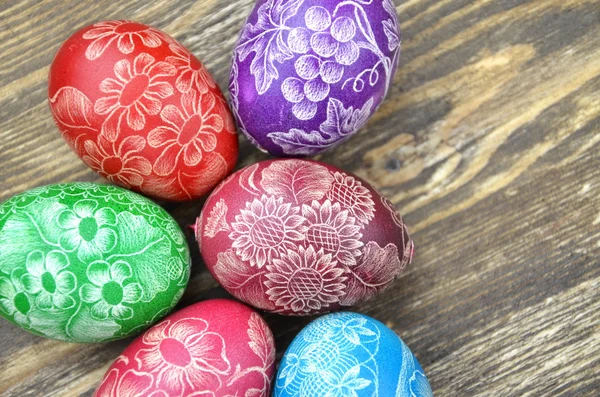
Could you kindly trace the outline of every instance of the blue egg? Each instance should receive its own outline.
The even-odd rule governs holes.
[[[278,397],[321,397],[325,396],[338,397],[433,397],[429,383],[420,364],[407,346],[395,333],[379,321],[362,314],[347,312],[340,312],[321,317],[305,327],[292,342],[283,357],[278,371],[273,396]]]

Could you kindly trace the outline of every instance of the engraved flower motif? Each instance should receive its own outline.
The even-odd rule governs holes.
[[[130,283],[125,285],[126,280],[132,277],[132,271],[130,265],[123,261],[117,261],[112,264],[102,260],[91,263],[88,267],[86,273],[91,284],[84,284],[81,289],[81,296],[83,301],[92,304],[91,313],[94,317],[101,319],[105,319],[111,316],[123,320],[125,320],[133,317],[134,313],[132,309],[125,305],[136,304],[140,299],[143,292],[139,283]]]
[[[355,365],[344,373],[339,371],[326,371],[320,374],[321,383],[328,389],[327,397],[358,397],[357,390],[362,390],[372,384],[371,380],[365,378],[359,377],[361,366],[359,365]]]
[[[313,310],[320,310],[327,307],[332,303],[336,303],[344,293],[346,276],[343,276],[344,270],[336,266],[337,262],[333,260],[331,254],[325,254],[322,249],[316,252],[312,245],[307,248],[300,246],[296,249],[290,250],[279,258],[274,258],[272,264],[268,264],[265,284],[268,288],[267,295],[280,308],[298,313],[307,313]]]
[[[173,65],[177,68],[179,75],[176,81],[176,87],[181,92],[187,92],[193,87],[197,89],[201,94],[207,93],[209,88],[216,88],[216,83],[205,67],[199,62],[197,58],[178,43],[174,42],[169,45],[170,50],[176,55],[167,57],[165,60]]]
[[[221,117],[213,112],[215,105],[215,97],[209,93],[198,96],[193,89],[181,95],[181,106],[183,112],[177,107],[173,105],[166,105],[159,115],[167,125],[155,128],[148,135],[148,142],[151,147],[164,149],[156,160],[154,170],[158,175],[165,176],[171,174],[176,168],[178,162],[182,160],[186,166],[196,166],[203,159],[203,153],[214,151],[217,145],[217,139],[215,134],[223,131],[224,123]]]
[[[63,229],[60,237],[59,244],[63,249],[70,252],[76,250],[78,258],[83,262],[88,262],[95,259],[99,259],[103,253],[106,253],[113,249],[117,241],[116,233],[108,226],[116,226],[116,214],[112,209],[104,207],[97,210],[98,204],[95,200],[84,199],[75,203],[72,210],[65,210],[58,214],[57,220],[59,228]]]
[[[197,318],[184,318],[171,324],[170,320],[166,320],[152,328],[143,335],[143,343],[151,347],[147,349],[141,349],[136,353],[135,358],[143,370],[156,375],[156,387],[165,391],[168,396],[175,397],[182,397],[187,389],[198,390],[216,390],[221,386],[220,375],[229,374],[231,365],[226,356],[226,350],[225,342],[221,335],[208,331],[209,324],[205,320]]]
[[[27,256],[26,263],[27,274],[25,274],[21,277],[21,281],[26,291],[35,296],[35,305],[41,309],[48,310],[53,308],[60,309],[67,309],[75,306],[75,300],[69,295],[76,289],[76,279],[73,273],[65,270],[70,265],[67,256],[61,251],[51,251],[46,255],[41,251],[33,251]]]
[[[305,239],[301,231],[304,218],[298,215],[299,207],[292,207],[290,203],[283,203],[283,197],[277,198],[263,195],[260,200],[254,199],[251,203],[247,202],[245,208],[235,217],[235,221],[232,225],[233,231],[228,235],[233,241],[232,246],[243,261],[250,261],[250,265],[260,268],[282,253],[294,248],[293,242]]]
[[[32,301],[27,294],[23,285],[19,278],[17,268],[10,274],[10,280],[0,275],[0,310],[12,317],[17,324],[23,327],[30,327],[31,323],[29,316],[33,307]]]
[[[351,350],[356,346],[366,342],[370,338],[377,337],[377,334],[365,326],[367,323],[366,319],[361,317],[357,317],[355,318],[335,318],[331,320],[329,324],[331,332],[331,337],[337,341],[340,348],[344,348]]]
[[[125,59],[117,62],[114,67],[115,78],[107,78],[100,83],[100,91],[108,95],[97,100],[94,105],[94,111],[101,115],[108,115],[102,126],[101,133],[110,141],[115,141],[120,131],[120,126],[124,116],[128,126],[134,130],[142,130],[146,124],[146,115],[156,115],[161,111],[162,105],[161,99],[167,98],[173,94],[173,87],[165,79],[176,74],[176,68],[168,62],[155,62],[155,58],[145,52],[137,55],[132,66],[129,60]]]
[[[313,200],[310,206],[305,203],[302,207],[302,214],[307,221],[304,230],[305,238],[307,243],[315,247],[315,250],[323,250],[325,254],[330,254],[333,260],[347,266],[352,266],[356,265],[356,258],[361,255],[360,248],[364,245],[359,239],[363,236],[359,231],[361,226],[356,224],[356,218],[349,216],[349,210],[341,210],[340,203],[332,204],[331,200],[326,200],[322,205]]]
[[[94,60],[101,56],[113,41],[117,40],[117,47],[121,53],[126,54],[132,53],[135,47],[134,38],[139,39],[146,46],[152,48],[160,47],[163,37],[160,32],[146,25],[130,21],[122,20],[117,21],[105,21],[94,24],[92,28],[83,35],[83,38],[87,40],[94,40],[86,50],[86,58],[90,60]]]
[[[352,216],[356,218],[358,222],[364,225],[368,224],[374,218],[375,206],[370,191],[359,181],[355,178],[339,172],[333,173],[334,181],[330,189],[327,194],[327,197],[334,202],[340,203],[344,208],[348,208]]]
[[[83,144],[87,154],[82,157],[83,161],[93,169],[112,182],[127,188],[134,186],[140,186],[144,181],[144,176],[150,175],[152,168],[151,163],[145,158],[135,154],[139,154],[145,146],[146,142],[141,136],[128,136],[121,143],[115,151],[115,143],[109,142],[100,136],[97,143],[89,139]]]
[[[152,384],[153,380],[151,375],[133,370],[132,369],[127,371],[121,376],[118,368],[113,368],[108,373],[95,393],[93,397],[137,397],[147,395],[148,390]],[[154,392],[151,396],[155,396]]]

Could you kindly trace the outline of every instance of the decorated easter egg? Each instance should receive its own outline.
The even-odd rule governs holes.
[[[369,397],[374,396],[418,397],[433,397],[432,391],[423,370],[415,357],[403,341],[391,330],[379,321],[362,314],[347,312],[340,312],[321,317],[307,325],[295,338],[283,356],[276,378],[273,397],[306,397],[339,396]]]
[[[350,306],[369,299],[390,285],[412,258],[413,246],[405,225],[392,203],[362,179],[323,163],[297,159],[280,159],[260,162],[238,171],[217,187],[207,200],[196,225],[196,237],[207,267],[220,284],[234,296],[258,308],[283,314],[306,315],[333,310],[343,306]]]
[[[51,66],[49,78],[49,102],[53,116],[63,136],[78,156],[92,169],[115,184],[155,197],[175,201],[191,200],[206,194],[232,170],[237,160],[238,144],[234,123],[224,96],[211,75],[192,53],[166,34],[146,25],[129,21],[103,21],[77,31],[60,48]]]
[[[174,313],[147,331],[126,348],[108,370],[93,397],[150,396],[156,397],[231,396],[266,397],[270,395],[271,383],[274,372],[275,348],[272,334],[266,322],[255,312],[243,304],[231,300],[217,299],[194,304]]]
[[[311,0],[258,0],[248,18],[235,47],[230,79],[231,106],[240,130],[259,148],[276,156],[309,156],[317,154],[343,141],[362,127],[384,99],[391,85],[400,55],[400,35],[395,7],[392,0],[365,1]]]
[[[0,314],[20,327],[37,335],[69,342],[99,342],[126,337],[142,330],[168,313],[180,299],[189,279],[190,259],[186,240],[179,226],[162,208],[140,195],[114,186],[85,183],[67,183],[37,188],[17,195],[0,205]]]

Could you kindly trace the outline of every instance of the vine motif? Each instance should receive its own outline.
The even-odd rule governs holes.
[[[75,183],[42,187],[16,196],[0,206],[5,215],[0,221],[0,314],[31,331],[54,339],[83,342],[97,342],[122,337],[130,334],[135,324],[151,319],[140,310],[142,304],[154,304],[169,309],[177,302],[170,299],[186,284],[189,277],[189,252],[181,232],[164,210],[147,210],[156,206],[147,199],[115,187],[83,183]]]
[[[245,25],[236,48],[230,79],[233,112],[246,136],[258,144],[247,130],[239,113],[239,64],[251,58],[249,72],[254,79],[256,92],[259,96],[274,90],[273,85],[280,77],[281,66],[293,60],[293,73],[281,81],[278,88],[283,97],[291,106],[291,112],[297,120],[308,121],[314,118],[326,97],[327,120],[316,130],[291,129],[287,131],[273,131],[267,135],[286,155],[312,155],[346,138],[361,128],[389,89],[394,68],[399,58],[400,36],[396,11],[391,0],[384,0],[379,4],[371,0],[347,0],[339,2],[332,10],[319,5],[307,6],[305,0],[266,0],[258,9],[256,22]],[[362,93],[366,87],[374,87],[380,83],[383,74],[383,95],[379,98],[370,95],[360,107],[346,106],[332,92],[333,87],[344,92]],[[380,27],[386,43],[377,40],[369,12],[384,14]],[[355,66],[360,58],[369,63],[372,57],[374,63],[359,72]],[[299,15],[301,9],[305,14]]]

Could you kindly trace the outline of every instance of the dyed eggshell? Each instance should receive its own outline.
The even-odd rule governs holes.
[[[160,397],[229,396],[268,397],[274,370],[275,348],[273,337],[268,325],[258,314],[242,304],[230,300],[216,299],[194,304],[174,313],[148,330],[127,347],[108,370],[94,395],[96,397],[145,396]]]
[[[196,237],[207,267],[220,284],[234,296],[258,308],[283,314],[306,315],[333,310],[343,306],[350,306],[369,299],[390,285],[412,258],[413,246],[405,225],[391,202],[377,192],[364,180],[323,163],[296,159],[280,159],[260,162],[237,172],[216,188],[206,202],[196,226]]]
[[[369,1],[309,0],[293,0],[287,1],[257,0],[236,43],[230,78],[230,102],[240,130],[260,149],[276,156],[293,157],[315,155],[343,141],[362,127],[384,99],[392,83],[400,55],[400,34],[395,7],[392,0]]]
[[[273,397],[301,397],[346,396],[364,397],[379,396],[415,397],[434,397],[423,370],[415,357],[403,341],[391,330],[379,321],[362,314],[347,312],[341,312],[324,316],[310,323],[297,335],[283,356],[277,375]]]
[[[114,186],[85,183],[67,183],[37,188],[17,195],[0,205],[0,314],[20,327],[37,335],[69,342],[99,342],[122,338],[139,332],[165,315],[173,308],[182,295],[189,279],[190,261],[188,247],[181,229],[166,211],[143,196]]]
[[[237,159],[238,143],[233,119],[225,99],[213,78],[197,58],[179,43],[164,33],[146,25],[129,21],[103,21],[77,31],[60,48],[51,66],[49,78],[49,102],[53,116],[63,136],[78,156],[92,169],[115,184],[158,198],[176,201],[191,200],[207,194],[234,168]]]

